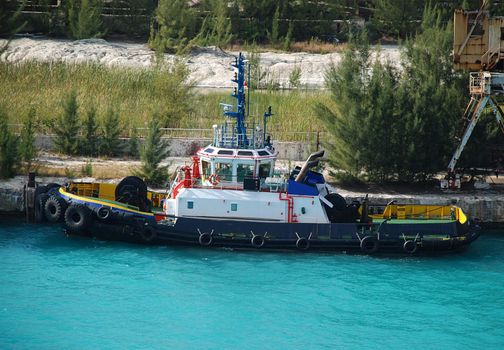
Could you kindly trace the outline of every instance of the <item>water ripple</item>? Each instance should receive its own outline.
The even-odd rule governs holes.
[[[504,241],[499,234],[485,235],[465,253],[440,257],[375,257],[341,254],[260,253],[173,247],[149,247],[66,236],[55,226],[34,226],[18,223],[0,224],[0,349],[146,349],[294,349],[375,348],[398,349],[408,348],[429,349],[453,348],[462,349],[500,349],[504,343],[504,335],[500,328],[504,315]]]

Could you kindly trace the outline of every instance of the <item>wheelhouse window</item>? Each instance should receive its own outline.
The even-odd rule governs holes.
[[[237,167],[237,181],[239,182],[243,182],[243,180],[247,177],[253,177],[254,175],[254,164],[238,164]]]
[[[238,151],[238,155],[243,156],[252,156],[254,155],[252,151]]]
[[[262,151],[258,151],[258,155],[261,156],[266,156],[271,154],[264,150],[260,150]]]
[[[210,176],[211,174],[211,166],[210,162],[203,160],[201,163],[202,167],[201,168],[202,174],[206,177]]]
[[[215,166],[215,170],[220,179],[226,181],[232,181],[232,164],[228,163],[216,163]]]
[[[271,167],[271,163],[265,163],[259,165],[259,178],[265,178],[270,176]]]
[[[219,150],[218,153],[220,155],[233,155],[234,153],[234,151],[230,150]]]

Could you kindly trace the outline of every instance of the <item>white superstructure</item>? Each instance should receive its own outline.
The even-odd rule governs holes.
[[[167,215],[175,217],[192,217],[216,219],[273,222],[322,223],[329,222],[321,201],[318,196],[293,195],[283,192],[269,192],[200,188],[182,188],[175,198],[166,200],[165,210]]]

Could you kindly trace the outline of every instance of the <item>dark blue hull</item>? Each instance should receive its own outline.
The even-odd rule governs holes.
[[[407,253],[411,254],[457,250],[470,244],[478,237],[478,230],[469,226],[465,227],[452,222],[444,224],[396,224],[364,225],[353,223],[316,224],[286,223],[271,223],[200,219],[194,218],[179,218],[174,222],[147,222],[142,219],[123,219],[107,222],[96,222],[87,230],[86,234],[100,239],[152,244],[181,245],[254,250],[332,251],[351,251],[367,253]],[[367,247],[362,244],[365,239],[369,241]],[[405,247],[407,241],[413,242]]]
[[[108,203],[98,199],[76,196],[60,190],[60,194],[68,206],[64,219],[68,233],[94,237],[101,239],[150,244],[179,245],[256,250],[332,251],[354,251],[368,254],[381,253],[403,253],[412,254],[441,251],[453,251],[471,244],[478,236],[478,228],[468,222],[461,224],[455,220],[399,220],[381,221],[367,224],[353,223],[323,223],[319,224],[267,222],[189,217],[170,218],[163,215],[135,210],[116,203]]]

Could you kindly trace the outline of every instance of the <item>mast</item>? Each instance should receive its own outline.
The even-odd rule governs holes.
[[[246,105],[244,88],[245,78],[245,60],[243,55],[240,52],[232,66],[237,69],[237,71],[232,82],[238,84],[231,96],[236,99],[236,111],[230,111],[224,110],[224,115],[228,117],[236,118],[236,122],[235,131],[238,143],[238,148],[247,148],[249,143],[247,136],[247,132],[245,122],[245,109]]]

